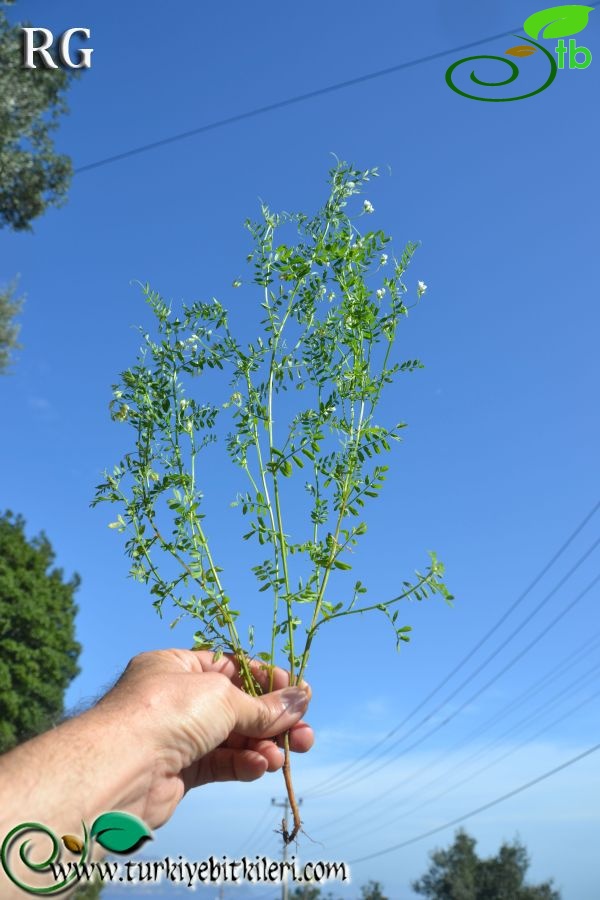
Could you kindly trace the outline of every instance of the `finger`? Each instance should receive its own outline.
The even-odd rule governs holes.
[[[259,753],[267,762],[267,772],[275,772],[282,768],[284,761],[284,756],[280,747],[270,739],[257,740],[249,738],[248,749]]]
[[[241,750],[234,750],[230,748],[218,748],[187,769],[184,775],[185,790],[210,782],[235,781],[249,782],[256,780],[264,775],[269,767],[269,760],[262,754],[254,750],[247,749]]]
[[[250,660],[250,668],[254,677],[264,691],[279,690],[288,686],[290,680],[289,676],[289,672],[279,667],[269,667],[257,660]],[[311,695],[310,687],[303,679],[300,685],[309,691],[309,699]]]
[[[314,744],[315,738],[314,732],[310,725],[309,725],[302,720],[289,730],[289,745],[292,752],[304,753],[311,749]],[[253,749],[260,749],[263,743],[262,739],[245,738],[232,735],[227,743],[231,746],[247,747]],[[285,735],[279,735],[271,739],[270,743],[281,749],[284,745]],[[231,743],[234,737],[245,743],[236,745]]]
[[[312,727],[302,720],[301,720],[289,730],[290,740],[290,749],[294,752],[307,752],[314,744],[315,736]],[[222,746],[234,749],[259,749],[265,739],[249,738],[238,733],[232,732]],[[280,735],[266,740],[270,743],[274,744],[278,747],[283,747],[284,735]]]
[[[261,738],[274,736],[286,732],[299,722],[309,702],[309,693],[301,687],[290,687],[255,698],[246,694],[232,686],[227,698],[235,717],[235,724],[232,730],[248,737]]]
[[[228,676],[236,687],[244,688],[244,681],[239,670],[239,664],[235,656],[231,654],[225,654],[216,660],[214,658],[215,654],[211,651],[180,651],[184,653],[190,653],[197,657],[202,671],[215,671]],[[259,660],[248,658],[247,662],[254,678],[264,691],[268,691],[284,689],[289,683],[289,672],[277,666],[272,667]],[[308,684],[302,680],[301,685],[306,688]],[[189,664],[194,664],[192,659]]]
[[[297,725],[293,727],[289,733],[289,739],[290,749],[294,752],[304,753],[311,749],[314,744],[315,738],[314,732],[310,725],[301,720]],[[278,737],[278,745],[283,746],[283,737]]]
[[[243,688],[243,682],[239,672],[239,664],[233,654],[225,654],[216,659],[214,651],[202,650],[194,651],[184,649],[173,648],[163,650],[142,652],[130,660],[124,674],[130,676],[135,673],[163,672],[167,670],[188,672],[192,673],[215,672],[226,675],[237,687]],[[281,690],[289,684],[289,673],[279,667],[272,667],[272,678],[270,668],[257,659],[249,659],[248,663],[254,677],[264,690]],[[306,682],[302,681],[302,686],[307,687]]]

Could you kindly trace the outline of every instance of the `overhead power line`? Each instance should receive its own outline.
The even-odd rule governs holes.
[[[313,90],[227,117],[151,142],[124,151],[75,168],[75,175],[101,167],[202,134],[217,130],[230,125],[341,90],[454,54],[477,47],[489,42],[513,35],[515,31],[521,31],[521,26],[504,32],[411,60]],[[600,0],[595,0],[590,6],[595,7],[600,6]]]
[[[378,771],[399,757],[407,754],[445,726],[457,716],[468,706],[482,694],[510,669],[544,637],[554,627],[563,619],[565,614],[574,608],[600,581],[600,574],[598,574],[571,602],[565,609],[560,611],[553,620],[497,673],[449,715],[403,750],[397,756],[378,766],[374,771]]]
[[[368,855],[348,861],[350,865],[358,864],[401,849],[424,839],[462,822],[501,803],[547,779],[592,754],[600,750],[600,742],[562,764],[509,792],[502,795],[494,800],[437,827],[407,840]]]
[[[544,734],[562,724],[600,696],[600,689],[588,695],[578,703],[516,744],[506,749],[506,738],[524,725],[528,727],[547,712],[548,708],[554,708],[567,698],[577,694],[590,683],[597,681],[597,671],[600,667],[599,663],[581,677],[569,685],[549,701],[543,704],[532,714],[509,728],[486,746],[477,750],[465,759],[461,760],[428,782],[418,787],[409,795],[394,803],[392,818],[385,817],[381,810],[371,816],[359,820],[353,819],[340,830],[336,831],[332,839],[338,840],[350,830],[352,834],[352,840],[364,840],[369,835],[383,828],[389,827],[399,820],[408,820],[414,813],[469,783],[494,766],[536,741]],[[449,776],[480,757],[498,748],[502,748],[500,754],[457,781],[448,783]],[[423,797],[423,793],[440,781],[446,785],[443,790]],[[417,805],[396,814],[400,810],[417,797],[422,797]],[[367,833],[357,833],[357,828],[367,827]],[[344,819],[348,819],[349,814],[345,813]]]
[[[259,837],[263,838],[263,831],[266,835],[265,825],[268,829],[268,819],[273,817],[273,811],[270,803],[264,811],[262,816],[256,821],[251,831],[242,843],[239,844],[239,849],[233,854],[233,858],[239,858],[244,853],[248,853],[252,843]]]
[[[283,100],[267,104],[202,125],[152,142],[147,143],[75,168],[75,175],[98,168],[202,134],[217,130],[230,125],[262,115],[382,77],[476,47],[494,40],[509,36],[520,29],[516,28],[442,51],[411,60],[290,97]],[[592,5],[600,5],[599,1]]]
[[[592,553],[600,543],[600,538],[596,540],[537,606],[485,660],[448,696],[429,713],[413,726],[390,747],[372,759],[363,762],[378,750],[409,722],[464,666],[504,623],[566,550],[600,508],[599,500],[530,583],[496,622],[460,661],[410,713],[384,737],[343,768],[335,775],[323,780],[307,790],[304,795],[315,797],[326,795],[356,781],[358,772],[370,769],[362,777],[372,774],[374,765],[393,748],[403,742],[442,709],[490,663],[506,645],[518,635],[520,631],[545,605]],[[393,761],[389,760],[377,767],[375,771]]]
[[[565,722],[585,707],[600,697],[600,689],[584,698],[576,705],[550,723],[545,725],[519,744],[503,752],[492,760],[467,776],[449,786],[442,791],[424,800],[416,806],[403,813],[402,818],[407,818],[424,807],[433,803],[455,790],[467,784],[510,756],[536,741],[543,735]],[[370,833],[379,829],[370,829]]]
[[[416,796],[421,797],[424,791],[441,781],[445,783],[450,775],[476,759],[502,745],[507,737],[515,731],[520,730],[523,725],[528,726],[567,695],[578,692],[596,672],[600,667],[597,663],[516,723],[465,758],[452,765],[425,783],[417,783],[421,776],[428,775],[463,745],[468,745],[500,720],[505,718],[532,696],[539,693],[539,683],[544,682],[548,685],[586,658],[591,652],[596,652],[599,639],[597,635],[578,649],[585,652],[572,651],[554,670],[544,673],[541,679],[510,702],[498,713],[474,731],[464,740],[460,740],[452,746],[446,749],[435,758],[395,783],[387,786],[385,791],[349,811],[344,812],[341,834],[349,830],[356,831],[357,823],[356,816],[380,800],[389,801],[393,804],[393,810],[408,803]],[[339,815],[320,826],[320,832],[335,829],[336,840],[340,834],[340,819]],[[361,816],[359,824],[362,826],[381,821],[383,810],[379,810],[368,817]],[[399,800],[393,798],[397,791],[406,785],[410,785],[414,790]],[[538,737],[539,733],[527,739],[526,744]],[[565,714],[565,718],[572,714],[574,710]],[[414,810],[410,810],[406,815],[410,815]]]

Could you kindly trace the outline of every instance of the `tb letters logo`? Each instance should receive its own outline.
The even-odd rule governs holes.
[[[470,99],[488,102],[505,102],[529,98],[541,92],[551,85],[560,69],[580,70],[588,68],[592,61],[592,52],[586,47],[577,45],[577,41],[570,36],[583,31],[588,23],[589,14],[595,7],[580,5],[565,5],[545,9],[531,15],[524,22],[523,29],[529,37],[525,37],[526,44],[520,44],[506,50],[505,55],[522,58],[533,56],[539,51],[546,57],[550,67],[549,75],[542,86],[517,96],[477,96],[458,86],[454,80],[455,70],[463,64],[480,60],[490,60],[499,61],[510,68],[510,74],[505,80],[493,81],[485,81],[477,77],[474,70],[470,72],[470,79],[474,84],[487,88],[500,88],[515,81],[520,73],[516,63],[501,56],[478,55],[465,58],[452,64],[446,72],[446,82],[453,91]],[[555,47],[549,49],[536,41],[540,38],[549,39],[560,39]],[[569,36],[568,44],[562,39]]]
[[[38,68],[37,62],[41,63],[41,67],[55,69],[60,68],[50,51],[54,44],[54,37],[51,30],[43,27],[23,27],[21,30],[23,34],[23,69],[34,69]],[[70,45],[72,38],[77,35],[89,40],[91,33],[90,28],[75,27],[67,30],[58,38],[58,57],[62,65],[71,69],[91,69],[91,56],[94,48],[77,49],[77,61],[72,60]]]

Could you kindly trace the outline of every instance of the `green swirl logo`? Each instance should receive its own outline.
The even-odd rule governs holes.
[[[61,863],[61,854],[63,846],[72,854],[78,857],[77,861],[79,865],[87,863],[90,856],[92,839],[105,849],[114,853],[123,853],[133,851],[147,838],[151,838],[151,832],[141,820],[125,812],[113,811],[100,815],[94,822],[89,832],[82,821],[83,838],[69,834],[64,835],[59,839],[51,829],[41,823],[31,822],[21,823],[10,830],[4,839],[0,848],[0,863],[9,879],[22,890],[30,894],[43,895],[57,894],[63,891],[77,879],[77,870],[71,866],[68,874],[60,880],[44,886],[36,886],[25,883],[12,871],[10,858],[15,850],[22,864],[32,873],[55,876],[56,871],[54,867]],[[22,841],[26,834],[43,834],[50,839],[50,850],[42,860],[34,861],[31,857],[31,836]]]
[[[455,83],[454,76],[457,69],[465,64],[473,63],[482,60],[498,61],[509,68],[510,74],[503,80],[487,81],[478,77],[473,69],[470,73],[470,80],[476,85],[487,88],[501,88],[516,81],[520,73],[516,63],[502,56],[484,55],[471,56],[454,62],[446,71],[445,80],[449,87],[456,93],[469,99],[487,102],[509,102],[526,99],[544,91],[553,83],[559,69],[564,69],[566,59],[570,69],[583,69],[588,67],[593,59],[589,48],[577,45],[575,39],[570,39],[567,46],[562,38],[578,33],[587,26],[590,13],[595,7],[579,5],[567,5],[544,9],[528,17],[524,24],[524,31],[530,36],[523,39],[528,42],[512,47],[505,51],[505,55],[523,58],[530,57],[538,51],[545,55],[549,63],[549,72],[545,81],[539,88],[514,96],[479,96],[461,88]],[[556,56],[536,40],[540,36],[544,38],[560,38],[554,50]]]

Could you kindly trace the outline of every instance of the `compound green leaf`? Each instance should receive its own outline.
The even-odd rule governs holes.
[[[526,19],[523,26],[526,33],[534,39],[541,37],[550,39],[563,37],[575,34],[584,30],[588,23],[589,13],[594,7],[579,5],[563,5],[545,9],[533,14]]]
[[[128,813],[116,811],[112,811],[101,815],[94,821],[90,833],[102,847],[113,852],[122,853],[134,850],[144,838],[151,838],[152,834],[143,821]]]

